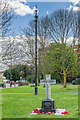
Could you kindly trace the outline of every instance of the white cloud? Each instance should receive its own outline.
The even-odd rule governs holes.
[[[80,7],[78,7],[70,5],[70,8],[69,6],[68,10],[72,10],[76,12],[76,11],[80,11]]]
[[[69,0],[69,1],[74,3],[74,5],[78,4],[78,3],[80,0]]]
[[[71,4],[68,9],[71,10],[73,7]]]
[[[48,16],[49,12],[49,11],[47,11],[46,13]]]
[[[74,4],[72,5],[70,5],[68,9],[71,10],[76,11],[80,11],[80,0],[68,0]],[[78,6],[77,7],[77,5],[78,5]]]
[[[78,45],[78,38],[73,39],[75,38],[73,37],[69,37],[67,40],[67,45],[70,46],[72,45],[73,46],[75,42],[75,45]],[[73,42],[74,42],[74,43],[73,44]]]
[[[80,11],[80,8],[78,7],[73,7],[73,11]]]
[[[27,2],[68,2],[68,0],[27,0]]]
[[[20,2],[25,2],[26,4],[26,0],[20,0]]]
[[[9,3],[10,7],[15,10],[13,11],[18,15],[25,16],[27,14],[33,14],[34,13],[34,9],[32,9],[27,5],[23,4],[26,3],[26,0],[11,0],[13,1],[10,0]],[[22,3],[23,2],[25,3]]]

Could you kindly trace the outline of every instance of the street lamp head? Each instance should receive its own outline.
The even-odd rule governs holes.
[[[37,5],[35,5],[34,10],[35,8],[35,13],[38,13]]]
[[[35,18],[34,23],[35,21],[37,25],[38,14],[37,16],[38,10],[36,5],[35,7]]]

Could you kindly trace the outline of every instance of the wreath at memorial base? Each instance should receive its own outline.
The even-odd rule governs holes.
[[[63,115],[68,114],[70,113],[65,111],[63,112],[59,112],[53,113],[55,112],[50,112],[44,113],[46,112],[40,112],[40,108],[36,108],[38,109],[35,109],[31,112],[33,113],[29,113],[32,115],[41,114],[45,114],[52,115],[50,114],[57,115]]]

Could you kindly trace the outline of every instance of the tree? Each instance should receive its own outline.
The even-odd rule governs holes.
[[[49,31],[49,35],[52,40],[56,42],[63,43],[67,43],[68,38],[71,36],[73,36],[73,29],[72,31],[73,25],[73,17],[74,13],[71,11],[66,10],[62,9],[60,10],[58,10],[54,12],[50,15],[50,23],[48,31]]]
[[[10,31],[10,28],[9,28],[11,24],[12,19],[14,15],[10,6],[9,7],[9,3],[8,0],[1,0],[0,3],[0,29],[2,32],[2,36],[5,36],[8,31]]]
[[[38,40],[40,47],[38,50],[38,78],[40,81],[42,75],[44,80],[45,79],[45,75],[46,74],[42,73],[41,64],[41,60],[44,55],[45,57],[45,52],[47,48],[46,48],[50,43],[50,41],[48,37],[48,32],[49,24],[50,20],[48,16],[46,14],[46,16],[39,19],[38,22],[38,34],[39,40]],[[45,87],[45,86],[46,85],[42,86]]]
[[[49,36],[51,39],[52,40],[56,42],[57,44],[62,43],[61,52],[62,56],[66,56],[65,55],[66,44],[67,44],[69,38],[72,36],[73,38],[73,44],[75,40],[76,43],[75,39],[77,36],[78,27],[77,20],[79,20],[75,18],[77,18],[77,14],[75,13],[73,12],[75,11],[70,11],[62,9],[60,10],[58,10],[54,12],[49,16],[50,22],[48,30],[49,32],[48,31]],[[62,61],[63,61],[62,63],[64,64],[64,58],[62,57]]]
[[[10,79],[10,78],[12,74],[12,80],[16,81],[21,79],[19,78],[22,77],[22,79],[25,79],[27,75],[31,74],[31,71],[30,73],[28,65],[15,65],[17,66],[12,66],[14,67],[10,68],[4,72],[4,76],[8,79]]]
[[[37,27],[38,31],[38,41],[37,39],[38,43],[38,82],[40,79],[42,74],[41,69],[41,56],[39,54],[40,48],[44,57],[45,53],[45,49],[47,45],[49,45],[50,42],[48,38],[48,33],[49,21],[49,17],[47,16],[44,17],[43,17],[39,19],[38,20],[38,29]],[[31,62],[33,63],[31,63],[33,67],[33,75],[35,70],[35,69],[34,65],[35,67],[35,24],[33,20],[29,22],[28,27],[24,28],[22,31],[26,36],[28,39],[27,46],[28,44],[28,50],[30,51],[28,51],[30,58],[31,56]],[[46,21],[46,25],[45,23]]]
[[[45,74],[58,73],[56,74],[63,75],[64,77],[64,87],[66,87],[66,79],[67,75],[73,75],[77,74],[78,76],[78,71],[80,63],[77,62],[78,58],[77,54],[75,54],[75,51],[70,47],[65,45],[64,55],[63,53],[62,55],[61,49],[63,45],[64,44],[58,43],[53,43],[49,46],[48,51],[47,50],[44,58],[43,56],[42,65],[42,69],[44,73],[45,71]]]
[[[7,32],[8,34],[9,35],[11,31],[9,30],[11,30],[10,27],[11,23],[12,25],[12,20],[14,15],[12,10],[10,6],[9,5],[9,1],[7,0],[0,0],[0,38],[1,39],[5,38],[3,37],[6,36]],[[1,56],[2,54],[2,50],[0,50],[0,61],[1,65],[0,66],[2,67],[2,71],[3,71],[3,67],[4,65],[2,60],[2,56]],[[3,41],[0,40],[0,48],[1,46],[1,42]]]
[[[76,33],[77,25],[76,28],[73,33],[73,29],[76,24],[76,19],[74,17],[74,12],[72,11],[70,11],[62,9],[63,10],[58,10],[53,12],[51,15],[43,17],[39,19],[38,20],[38,46],[40,45],[39,49],[40,48],[42,52],[42,55],[39,55],[38,53],[38,72],[39,78],[42,73],[41,66],[41,60],[42,58],[40,57],[45,56],[45,52],[47,48],[47,44],[48,46],[50,42],[48,41],[50,40],[55,41],[58,45],[58,43],[62,43],[61,52],[62,56],[65,56],[65,53],[66,45],[68,41],[68,40],[71,36],[74,37]],[[35,26],[33,21],[31,21],[28,27],[27,27],[23,30],[26,36],[30,37],[31,36],[33,37],[35,34]],[[62,61],[64,61],[63,59]],[[34,42],[34,39],[33,40]],[[34,59],[33,60],[34,62]]]
[[[18,64],[26,64],[27,62],[27,65],[29,60],[28,57],[29,59],[27,44],[27,38],[25,37],[26,40],[24,42],[24,37],[22,36],[23,37],[19,36],[15,37],[10,36],[7,38],[6,36],[5,38],[1,44],[2,50],[1,54],[2,58],[2,63],[8,66],[9,67],[11,67]]]

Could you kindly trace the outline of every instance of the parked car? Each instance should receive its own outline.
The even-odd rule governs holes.
[[[73,84],[75,85],[80,84],[80,78],[76,78],[76,79],[72,81],[72,85]]]
[[[18,84],[19,82],[17,79],[16,83]]]
[[[10,84],[15,84],[15,82],[14,81],[10,81]]]

